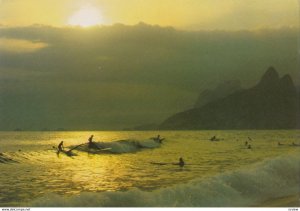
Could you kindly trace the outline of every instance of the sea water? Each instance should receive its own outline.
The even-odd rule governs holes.
[[[198,207],[254,206],[273,198],[299,194],[300,180],[300,147],[293,146],[292,143],[299,144],[299,130],[284,130],[256,131],[159,131],[117,131],[103,132],[99,131],[83,132],[0,132],[0,203],[0,207],[10,206],[73,207]],[[106,144],[107,148],[99,153],[77,149],[73,150],[77,155],[70,157],[62,153],[58,155],[53,147],[59,144],[63,139],[66,149],[86,142],[90,135],[94,135],[94,141]],[[159,134],[166,139],[160,144],[150,138]],[[186,165],[182,167],[175,164],[181,156],[184,160]],[[216,136],[220,141],[210,141],[211,136]],[[247,148],[250,143],[251,149]]]

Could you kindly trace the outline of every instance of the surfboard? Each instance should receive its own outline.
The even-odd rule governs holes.
[[[167,165],[172,163],[168,163],[156,162],[150,162],[150,164],[157,165]]]
[[[63,153],[68,156],[70,157],[75,156],[77,156],[77,154],[72,152],[73,149],[67,150],[59,150],[57,147],[53,146],[53,149],[55,149],[58,156],[60,153]]]

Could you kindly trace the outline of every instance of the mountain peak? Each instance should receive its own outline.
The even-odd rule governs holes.
[[[279,79],[279,75],[275,68],[272,66],[270,66],[262,77],[262,80],[274,80],[278,81]]]
[[[288,74],[284,75],[280,80],[280,82],[286,84],[286,83],[289,84],[293,84],[293,81],[290,75]]]
[[[216,88],[211,90],[204,90],[204,91],[200,93],[194,107],[197,108],[202,106],[208,103],[209,102],[213,101],[226,97],[231,94],[238,91],[242,90],[241,84],[239,80],[232,80],[228,81],[224,81],[218,84]]]
[[[270,66],[262,77],[258,85],[261,86],[272,86],[278,83],[279,83],[279,75],[275,68],[272,66]]]
[[[297,90],[290,75],[287,74],[283,76],[280,80],[280,85],[281,89],[288,91],[286,92],[292,94],[296,94],[297,92]]]
[[[294,129],[299,127],[299,120],[300,116],[299,109],[299,101],[300,99],[290,75],[286,75],[280,78],[276,70],[271,66],[265,73],[257,86],[234,93],[226,97],[220,98],[209,102],[205,105],[181,112],[174,115],[165,120],[160,126],[161,129],[186,129],[184,130],[191,129],[193,130],[198,129]]]

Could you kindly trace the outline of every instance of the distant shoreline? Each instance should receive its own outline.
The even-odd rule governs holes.
[[[144,130],[136,130],[110,129],[102,129],[96,130],[98,129],[84,130],[86,129],[78,130],[71,130],[73,129],[67,130],[0,130],[0,132],[90,132],[94,131],[95,132],[100,131],[98,132],[113,131],[117,131],[132,132],[136,131],[137,132],[163,132],[182,131],[192,131],[190,132],[197,131],[281,131],[285,130],[286,131],[290,131],[294,130],[295,131],[300,130],[300,128],[284,128],[282,129],[178,129],[166,130],[162,129]]]

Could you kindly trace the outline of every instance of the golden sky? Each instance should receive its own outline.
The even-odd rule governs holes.
[[[163,26],[172,26],[176,28],[193,30],[220,29],[230,30],[268,28],[287,26],[298,26],[299,12],[297,0],[0,0],[0,24],[12,26],[19,26],[37,24],[41,24],[58,26],[71,25],[81,25],[82,18],[91,25],[97,24],[102,25],[108,25],[116,23],[120,23],[132,25],[140,22],[144,22],[150,24],[157,24]],[[95,14],[93,16],[84,14]]]

